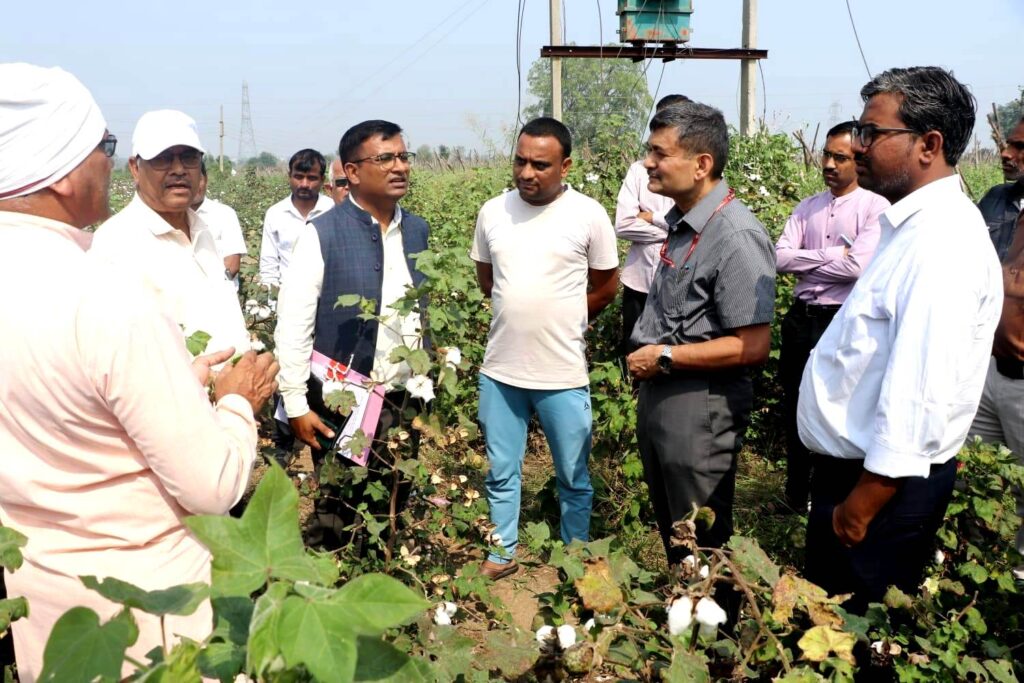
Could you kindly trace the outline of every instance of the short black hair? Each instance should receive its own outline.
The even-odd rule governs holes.
[[[898,113],[905,126],[920,134],[936,131],[943,135],[943,155],[949,166],[955,166],[968,144],[974,128],[976,109],[976,100],[967,87],[955,79],[952,73],[939,67],[925,66],[923,67],[894,68],[877,75],[862,88],[860,94],[865,103],[877,94],[892,94],[900,99]]]
[[[313,170],[314,165],[319,164],[321,178],[325,177],[326,169],[326,162],[324,156],[316,150],[307,148],[299,151],[292,155],[287,166],[290,174],[296,170],[303,172],[309,172]]]
[[[401,135],[402,131],[401,127],[394,123],[382,120],[367,120],[353,126],[344,133],[339,143],[339,157],[343,164],[355,161],[355,155],[360,146],[369,139],[378,135],[385,141],[397,135]]]
[[[856,122],[851,120],[852,121],[844,121],[830,128],[826,134],[826,139],[829,138],[845,134],[853,136],[852,135],[853,128],[856,126]]]
[[[548,136],[556,138],[560,144],[563,152],[562,158],[565,159],[571,156],[572,149],[571,134],[568,128],[561,122],[556,119],[549,117],[540,117],[532,120],[525,124],[519,134],[519,138],[523,135],[528,135],[532,137],[543,137]]]
[[[654,132],[664,128],[676,128],[679,146],[693,154],[710,154],[714,160],[710,175],[715,179],[720,179],[728,159],[729,147],[728,129],[722,111],[708,105],[688,100],[670,105],[657,112],[650,122],[650,131]]]
[[[655,110],[659,111],[668,106],[679,103],[692,101],[691,98],[681,94],[669,94],[660,99],[657,103]]]

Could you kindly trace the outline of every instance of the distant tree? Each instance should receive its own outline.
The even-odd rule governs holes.
[[[437,157],[443,160],[447,160],[450,156],[451,152],[450,148],[447,146],[442,144],[437,146]]]
[[[1020,96],[1016,99],[1010,101],[1002,105],[997,106],[997,117],[1004,137],[1010,133],[1024,115],[1024,88],[1022,88]]]
[[[433,150],[429,145],[423,144],[416,149],[416,153],[418,160],[421,160],[425,162],[428,162],[432,160],[434,156]]]
[[[614,48],[609,46],[609,59],[566,59],[562,61],[562,98],[563,120],[573,134],[574,147],[596,143],[600,132],[628,138],[640,137],[653,103],[644,74],[644,63],[614,58]],[[523,109],[526,120],[551,114],[550,59],[540,58],[532,64],[527,77],[529,93],[539,101]],[[607,130],[610,123],[615,130]]]
[[[272,153],[265,151],[256,156],[251,158],[246,161],[246,165],[250,165],[259,168],[273,168],[278,166],[281,160]]]

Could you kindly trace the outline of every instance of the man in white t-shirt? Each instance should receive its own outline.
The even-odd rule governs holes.
[[[614,298],[618,282],[616,240],[609,217],[601,205],[563,184],[571,164],[571,136],[566,126],[552,118],[539,118],[525,124],[518,139],[513,168],[517,189],[486,202],[479,213],[471,256],[476,263],[478,281],[485,295],[491,297],[493,316],[480,377],[479,419],[483,429],[490,466],[485,485],[495,531],[494,545],[502,548],[483,561],[480,572],[493,580],[507,576],[519,569],[512,557],[517,544],[521,488],[521,471],[529,419],[536,412],[553,454],[561,512],[561,536],[566,543],[576,539],[587,541],[593,493],[587,463],[591,448],[592,419],[584,336],[588,323]]]
[[[216,244],[217,251],[223,260],[226,278],[233,282],[236,293],[239,288],[239,275],[241,256],[247,252],[247,248],[237,214],[234,209],[221,202],[206,197],[207,183],[207,170],[204,158],[200,165],[200,179],[191,207],[206,225]]]

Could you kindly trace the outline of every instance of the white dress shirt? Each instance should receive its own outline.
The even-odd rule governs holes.
[[[222,259],[236,255],[243,255],[247,254],[247,248],[237,214],[234,209],[218,201],[207,197],[195,211],[206,226],[215,240],[217,251]],[[237,293],[239,286],[239,280],[237,272],[232,280]]]
[[[250,350],[250,338],[233,285],[225,276],[223,260],[217,251],[214,239],[201,219],[189,208],[188,215],[191,239],[168,223],[137,195],[124,209],[104,223],[96,232],[92,248],[93,255],[136,272],[154,287],[168,315],[181,326],[186,337],[200,330],[212,336],[205,351],[212,352],[234,347],[236,354]]]
[[[292,263],[279,291],[275,337],[276,352],[280,366],[278,382],[288,418],[300,417],[310,411],[306,397],[316,313],[323,283],[324,263],[318,235],[313,224],[305,224],[292,253]],[[406,289],[413,284],[404,253],[401,229],[401,208],[396,206],[392,221],[383,235],[383,270],[380,308],[382,319],[378,329],[371,379],[384,384],[386,391],[406,382],[411,374],[407,362],[391,363],[390,357],[393,350],[400,346],[419,349],[421,321],[418,313],[401,316],[390,306],[404,296]],[[347,200],[359,206],[350,194]],[[373,224],[379,227],[379,223],[373,218]],[[349,359],[335,359],[345,363]]]
[[[285,272],[289,266],[297,239],[308,221],[333,208],[334,202],[330,197],[320,194],[314,207],[307,216],[303,216],[294,206],[290,195],[270,207],[265,214],[262,236],[259,269],[260,281],[266,285],[280,286]]]
[[[881,238],[876,255],[815,347],[805,368],[799,393],[798,424],[801,440],[812,451],[846,459],[864,459],[864,469],[888,477],[928,476],[930,466],[946,462],[957,454],[965,439],[980,398],[1002,301],[1001,269],[979,211],[962,192],[956,175],[927,184],[881,213]]]
[[[631,164],[618,194],[614,227],[617,237],[632,242],[620,277],[622,284],[641,293],[649,292],[659,260],[660,247],[667,237],[666,214],[673,208],[674,202],[671,198],[651,192],[648,188],[648,173],[641,160]],[[637,215],[642,211],[651,211],[652,222],[643,221]]]

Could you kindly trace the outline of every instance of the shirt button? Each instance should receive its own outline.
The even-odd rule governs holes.
[[[371,240],[375,242],[376,242],[378,238],[379,237],[375,234],[371,236]]]
[[[377,263],[378,264],[375,264],[374,268],[376,271],[380,271],[381,269],[381,264]]]

